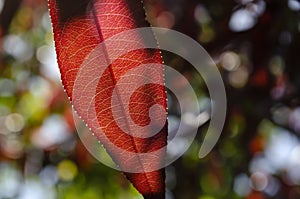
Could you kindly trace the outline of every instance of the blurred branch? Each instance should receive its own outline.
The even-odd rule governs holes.
[[[23,0],[5,0],[4,6],[2,11],[0,15],[0,35],[1,37],[5,35],[6,35],[12,20],[16,13],[22,1]]]

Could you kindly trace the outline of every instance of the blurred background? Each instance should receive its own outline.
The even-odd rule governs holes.
[[[196,40],[208,51],[220,70],[227,90],[228,106],[227,120],[219,142],[212,152],[202,160],[197,157],[208,121],[199,129],[197,137],[185,155],[167,168],[168,199],[300,199],[300,66],[300,1],[293,0],[146,0],[146,7],[148,18],[152,25],[174,29],[184,33]],[[101,164],[89,154],[78,137],[74,124],[71,107],[61,85],[53,42],[53,38],[46,0],[0,0],[0,179],[0,199],[117,199],[141,199],[141,197],[127,181],[122,174]],[[178,70],[190,80],[197,92],[203,113],[209,112],[209,97],[204,82],[191,66],[178,56],[163,51],[165,62]],[[170,128],[174,129],[178,125],[179,117],[175,99],[169,94],[169,110]]]

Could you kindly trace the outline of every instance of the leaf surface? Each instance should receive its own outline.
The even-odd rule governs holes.
[[[99,50],[99,45],[119,33],[136,28],[150,26],[146,21],[142,3],[137,0],[49,0],[50,12],[53,28],[58,62],[64,87],[78,114],[91,129],[99,141],[103,144],[107,151],[122,170],[127,171],[129,168],[140,172],[124,172],[126,176],[146,199],[165,199],[165,169],[151,170],[151,168],[157,168],[164,163],[165,152],[164,148],[167,143],[167,127],[165,119],[166,113],[166,95],[164,85],[162,59],[159,50],[139,49],[124,53],[116,59],[111,60],[113,50],[118,51],[123,49],[122,45],[131,45],[136,41],[142,45],[142,41],[139,35],[121,39],[111,46],[102,45]],[[163,121],[163,128],[156,134],[149,138],[146,126],[150,124],[153,117],[157,123]],[[136,82],[145,82],[128,96],[130,88],[135,86]],[[138,155],[151,153],[158,152],[144,160]],[[155,104],[163,107],[163,111],[152,108]],[[150,63],[154,63],[153,67],[139,67]],[[118,85],[125,76],[127,79]],[[107,48],[111,47],[112,51],[107,52]],[[144,135],[140,137],[135,134]],[[149,114],[154,116],[150,118]]]

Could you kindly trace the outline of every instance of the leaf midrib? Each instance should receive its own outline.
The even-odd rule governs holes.
[[[92,4],[93,19],[95,22],[96,27],[100,41],[101,42],[99,43],[104,42],[104,36],[103,36],[99,20],[98,21],[97,12],[95,6],[95,0],[91,0]],[[109,66],[109,70],[112,82],[116,86],[116,80],[111,64],[109,64],[110,63],[110,59],[108,54],[107,51],[105,43],[103,43],[102,47],[105,54],[105,60]],[[129,132],[131,132],[130,128],[130,127],[126,118],[125,110],[122,103],[121,102],[119,91],[117,87],[116,88],[115,86],[118,101],[119,101],[121,108],[122,113],[125,117],[125,121],[126,125],[128,128]],[[147,176],[147,172],[140,173],[144,175],[148,186],[148,188],[149,186],[152,193],[153,191],[153,190],[150,183],[149,182],[149,177]],[[137,152],[135,153],[139,153],[138,149],[137,151],[137,146],[135,142],[134,137],[131,136],[131,133],[130,133],[131,140],[133,144],[134,150]],[[138,155],[137,158],[143,170],[144,170],[144,167]]]

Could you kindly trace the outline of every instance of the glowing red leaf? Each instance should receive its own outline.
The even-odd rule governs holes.
[[[165,173],[164,169],[154,171],[150,168],[157,168],[164,163],[165,150],[161,150],[166,146],[167,138],[167,126],[165,121],[166,107],[166,96],[163,84],[163,63],[159,50],[139,49],[124,53],[110,64],[110,53],[106,52],[106,45],[95,51],[99,45],[119,33],[136,28],[150,26],[146,21],[142,3],[137,0],[49,0],[50,11],[54,32],[56,51],[63,85],[77,112],[92,130],[97,138],[104,146],[115,162],[124,170],[131,168],[144,171],[139,173],[125,172],[126,176],[146,199],[165,199]],[[146,82],[147,77],[156,83],[146,83],[135,90],[128,100],[128,113],[120,92],[131,88],[130,79],[125,82],[128,86],[116,88],[119,81],[129,72],[144,64],[154,63],[153,68],[146,67],[133,72],[134,81],[139,80]],[[156,122],[163,121],[163,128],[156,134],[148,138],[134,136],[138,128],[136,126],[143,127],[152,122],[148,113],[156,118]],[[140,158],[139,154],[146,154],[157,151],[161,151],[146,161]],[[139,36],[135,34],[135,38],[122,38],[129,43],[133,40],[141,42]],[[164,111],[150,108],[157,104],[162,106]],[[122,50],[122,46],[116,43],[113,47],[117,50]],[[144,131],[139,134],[147,136],[150,132]],[[107,68],[102,68],[105,63],[109,63]],[[114,93],[116,97],[116,101],[112,103]],[[100,77],[96,75],[103,69]],[[95,88],[90,87],[95,84]],[[128,121],[133,121],[134,125]],[[137,154],[132,156],[127,154]]]

